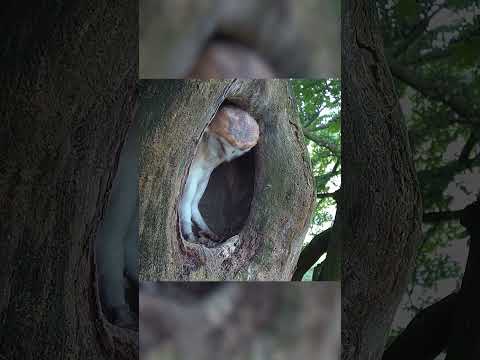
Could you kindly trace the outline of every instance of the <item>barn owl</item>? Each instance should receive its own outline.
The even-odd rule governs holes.
[[[210,176],[215,168],[224,162],[232,160],[246,153],[256,145],[259,138],[259,128],[257,123],[249,113],[233,105],[224,105],[218,111],[202,135],[197,151],[191,164],[179,207],[179,215],[182,234],[186,240],[194,242],[198,240],[193,231],[192,221],[199,227],[199,237],[205,237],[214,241],[220,241],[218,235],[213,232],[206,223],[199,210],[199,203],[206,189]]]

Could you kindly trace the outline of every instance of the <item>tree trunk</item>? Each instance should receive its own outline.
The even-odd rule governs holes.
[[[376,18],[375,2],[346,0],[342,3],[342,99],[342,199],[337,214],[341,231],[343,264],[342,275],[342,359],[379,359],[383,352],[387,335],[397,307],[405,290],[413,264],[421,232],[421,199],[405,125],[384,53]]]
[[[294,270],[313,211],[314,197],[313,177],[292,94],[286,80],[168,81],[143,81],[139,114],[145,135],[141,141],[139,192],[140,198],[140,279],[149,281],[164,280],[290,280]],[[200,204],[200,209],[210,227],[217,232],[227,233],[225,242],[211,248],[183,240],[179,230],[177,208],[191,161],[202,132],[224,101],[232,103],[249,112],[258,122],[260,129],[260,140],[254,149],[242,157],[218,167],[214,172]]]
[[[42,2],[26,8],[20,3],[8,6],[8,17],[2,20],[2,65],[10,71],[1,76],[2,121],[0,125],[1,144],[0,155],[1,180],[0,185],[0,255],[2,259],[0,271],[0,359],[100,359],[104,358],[131,359],[138,355],[138,333],[112,327],[104,319],[100,311],[95,282],[93,241],[106,204],[119,153],[132,119],[132,110],[136,100],[135,89],[137,73],[137,3],[131,2],[128,7],[120,3],[88,2]]]
[[[340,344],[340,286],[338,282],[306,283],[191,283],[174,282],[146,283],[140,294],[140,359],[149,360],[190,360],[224,360],[275,359],[279,360],[300,359],[338,360]]]

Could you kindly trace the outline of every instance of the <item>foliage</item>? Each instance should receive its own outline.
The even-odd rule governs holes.
[[[413,149],[415,165],[422,190],[424,213],[453,210],[459,198],[472,199],[478,189],[461,180],[460,176],[470,175],[480,168],[480,122],[478,116],[478,97],[480,91],[480,12],[478,1],[458,0],[397,1],[381,0],[377,1],[386,52],[402,103],[409,131],[410,142]],[[434,294],[440,281],[447,279],[460,279],[461,269],[458,263],[447,255],[447,248],[464,237],[463,227],[456,221],[426,223],[423,242],[417,257],[417,264],[408,290],[409,300],[404,308],[413,314],[436,301]],[[415,300],[410,296],[414,292],[422,294]],[[452,186],[456,191],[455,197],[451,195]]]
[[[292,80],[291,84],[296,97],[298,111],[307,147],[309,151],[312,167],[315,179],[318,198],[317,204],[312,221],[310,232],[316,233],[329,227],[333,221],[336,205],[334,199],[330,196],[324,194],[330,194],[337,190],[340,185],[341,160],[340,151],[340,129],[341,85],[339,79],[326,79],[322,80]],[[310,278],[313,272],[312,268],[304,278]]]

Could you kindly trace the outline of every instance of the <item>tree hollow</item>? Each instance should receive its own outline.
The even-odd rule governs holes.
[[[226,162],[217,167],[213,172],[211,176],[206,190],[200,202],[200,210],[207,224],[223,241],[239,233],[246,221],[250,211],[250,207],[253,195],[254,183],[254,149],[244,155],[230,162]]]
[[[293,273],[312,214],[315,197],[312,172],[292,94],[287,80],[218,80],[204,81],[188,80],[156,81],[150,80],[141,82],[141,97],[139,113],[145,131],[141,141],[139,186],[140,206],[140,281],[191,280],[290,280]],[[223,239],[216,246],[186,241],[181,234],[178,210],[191,164],[203,133],[221,105],[226,103],[233,104],[249,113],[258,124],[260,135],[256,146],[239,158],[221,165],[214,170],[199,205],[199,209],[208,226]]]

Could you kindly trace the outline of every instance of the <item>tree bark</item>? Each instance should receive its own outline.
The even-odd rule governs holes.
[[[405,290],[413,264],[421,232],[421,218],[422,210],[420,194],[405,125],[385,56],[376,17],[375,2],[346,0],[342,4],[342,195],[337,214],[343,255],[342,278],[342,359],[379,359],[383,353],[387,335],[397,307]]]
[[[150,360],[189,359],[204,360],[291,359],[309,359],[338,360],[340,344],[340,284],[334,282],[312,283],[213,283],[218,285],[211,287],[212,283],[195,283],[189,282],[175,283],[147,283],[148,291],[144,289],[140,293],[140,359]]]
[[[139,111],[145,134],[140,152],[140,279],[149,281],[164,280],[290,280],[293,273],[312,214],[315,197],[312,172],[293,99],[287,80],[178,81],[142,81],[141,103]],[[181,237],[178,224],[177,207],[195,149],[203,131],[224,99],[248,111],[260,125],[260,141],[248,155],[221,166],[215,170],[201,203],[207,223],[223,227],[232,225],[235,229],[224,243],[212,248],[186,241]],[[227,219],[221,225],[218,219]]]
[[[25,8],[22,3],[9,4],[2,20],[2,65],[9,70],[1,74],[2,121],[0,125],[0,219],[0,254],[2,261],[0,272],[0,359],[83,359],[101,358],[132,359],[138,355],[138,333],[113,327],[106,322],[101,313],[95,283],[93,240],[108,199],[108,192],[121,148],[132,119],[137,71],[137,5],[132,1],[127,7],[119,2],[41,2]]]

